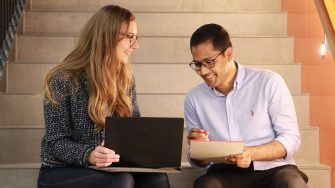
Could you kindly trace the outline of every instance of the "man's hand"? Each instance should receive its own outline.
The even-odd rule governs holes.
[[[106,167],[112,164],[113,163],[119,162],[120,156],[117,154],[112,150],[108,148],[104,147],[104,141],[101,145],[96,147],[89,155],[88,161],[89,163],[98,167]]]
[[[188,143],[189,145],[191,140],[205,141],[209,141],[209,136],[208,138],[209,132],[207,130],[196,128],[192,128],[189,133],[187,139],[188,137]],[[199,160],[191,159],[193,163],[199,166],[207,166],[209,163],[209,161],[203,161]]]
[[[205,141],[209,141],[209,136],[208,138],[209,132],[207,130],[196,128],[192,128],[189,133],[187,139],[188,137],[188,142],[190,145],[190,141],[193,140]]]
[[[232,155],[225,157],[225,161],[226,160],[235,164],[239,167],[242,168],[248,168],[250,165],[252,161],[251,156],[251,154],[246,148],[244,152],[240,154]]]

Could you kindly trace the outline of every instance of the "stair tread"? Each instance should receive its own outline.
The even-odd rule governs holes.
[[[40,163],[3,163],[1,164],[0,162],[0,169],[12,169],[29,168],[38,168],[40,167]],[[304,169],[321,170],[330,170],[330,167],[327,166],[323,164],[319,163],[311,164],[297,165],[299,168]],[[182,168],[192,168],[190,164],[187,162],[182,162],[181,165]]]

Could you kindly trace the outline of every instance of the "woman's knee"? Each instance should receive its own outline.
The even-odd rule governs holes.
[[[116,188],[122,187],[123,188],[134,188],[135,182],[133,177],[131,173],[119,173],[114,179],[114,184]]]
[[[170,188],[169,180],[167,174],[163,173],[134,173],[136,187],[155,188],[157,187],[162,188]]]

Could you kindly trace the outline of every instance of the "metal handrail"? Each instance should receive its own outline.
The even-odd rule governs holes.
[[[314,0],[318,13],[319,14],[322,25],[327,38],[328,44],[328,46],[330,49],[334,59],[335,61],[335,33],[334,28],[332,24],[331,19],[330,17],[325,3],[324,0]]]
[[[7,60],[9,56],[10,51],[15,35],[18,24],[21,17],[22,13],[26,0],[0,0],[0,71],[1,73]]]

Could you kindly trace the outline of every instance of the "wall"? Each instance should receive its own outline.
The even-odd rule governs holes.
[[[288,11],[288,36],[295,36],[295,63],[302,63],[302,91],[310,94],[310,116],[312,126],[318,126],[320,129],[320,155],[321,163],[328,165],[332,168],[332,187],[335,187],[335,149],[334,145],[335,127],[335,63],[330,51],[326,55],[323,60],[319,54],[319,50],[323,37],[323,29],[315,7],[314,0],[282,0],[282,11]]]

